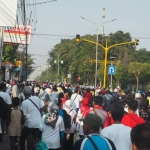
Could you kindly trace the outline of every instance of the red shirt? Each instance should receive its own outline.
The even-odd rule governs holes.
[[[103,120],[104,118],[105,121],[103,125],[104,128],[111,125],[110,122],[110,118],[108,112],[105,111],[105,109],[104,111],[102,107],[98,106],[94,106],[94,108],[93,109],[97,112],[97,116],[98,114],[102,119]],[[90,110],[86,112],[85,116],[91,112],[93,113],[93,111],[94,110]],[[102,120],[102,122],[103,122],[103,121]]]
[[[63,104],[67,101],[66,100],[64,97],[62,100],[62,104]]]
[[[142,118],[137,116],[136,114],[129,113],[125,115],[122,119],[122,124],[123,124],[132,128],[138,124],[146,123],[144,122],[146,121]]]
[[[90,92],[86,92],[84,95],[84,97],[88,98],[90,101],[92,97],[92,93]]]

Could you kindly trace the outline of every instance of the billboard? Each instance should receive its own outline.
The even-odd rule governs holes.
[[[24,27],[26,26],[23,25],[16,25],[16,27],[6,27],[4,31],[4,43],[11,43],[22,44],[26,44],[26,32],[27,34],[27,44],[29,45],[31,41],[31,26]]]
[[[15,26],[16,19],[17,7],[17,0],[0,0],[0,26],[2,27],[6,26],[4,27],[8,26],[11,27]]]

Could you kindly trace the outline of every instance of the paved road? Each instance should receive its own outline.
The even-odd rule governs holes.
[[[0,144],[0,150],[10,150],[10,148],[9,137],[5,135],[2,142]]]

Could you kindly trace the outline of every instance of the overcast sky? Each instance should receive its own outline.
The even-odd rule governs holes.
[[[105,8],[105,20],[103,21],[108,21],[114,19],[118,20],[105,24],[105,35],[109,34],[110,32],[114,33],[120,30],[125,32],[129,32],[133,38],[139,38],[139,45],[137,49],[141,48],[145,48],[150,51],[150,8],[149,10],[150,4],[150,0],[58,0],[53,2],[37,5],[36,4],[36,9],[37,21],[35,34],[65,35],[74,36],[77,34],[83,35],[88,34],[94,34],[96,33],[94,24],[82,19],[78,16],[82,16],[94,22],[99,26],[103,22],[102,13],[102,9]],[[70,37],[57,36],[53,36],[33,35],[30,47],[28,53],[33,54],[41,54],[41,56],[37,55],[34,56],[35,60],[33,61],[38,65],[42,66],[42,69],[45,69],[46,60],[48,59],[48,51],[52,49],[55,45],[59,43],[61,38],[68,38]],[[46,1],[48,0],[36,0],[37,3]],[[102,28],[99,29],[99,34],[103,33],[102,32]],[[36,71],[33,75],[40,73],[40,71]],[[96,52],[93,50],[94,54]]]

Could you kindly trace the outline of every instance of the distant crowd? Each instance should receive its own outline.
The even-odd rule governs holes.
[[[133,94],[126,90],[123,93],[119,87],[118,87],[113,90],[107,90],[104,88],[96,88],[96,89],[86,86],[87,87],[72,86],[68,84],[57,84],[46,82],[24,82],[20,83],[14,80],[11,85],[9,79],[8,81],[0,83],[0,142],[2,143],[5,135],[9,136],[11,150],[85,150],[150,150],[150,123],[149,125],[150,117],[150,91],[142,92],[140,90]]]

